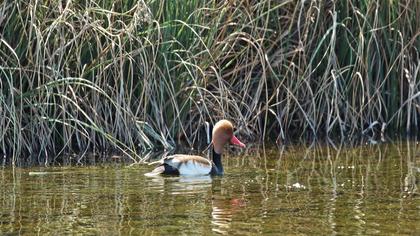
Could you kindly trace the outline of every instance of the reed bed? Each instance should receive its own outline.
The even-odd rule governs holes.
[[[64,1],[7,1],[0,2],[0,151],[4,156],[3,161],[35,160],[47,164],[55,161],[57,156],[78,153],[78,161],[84,160],[86,153],[120,152],[136,161],[143,161],[142,152],[152,149],[171,149],[181,142],[192,148],[202,137],[199,127],[204,121],[214,122],[221,118],[228,118],[236,124],[239,136],[250,141],[287,140],[305,137],[338,137],[344,140],[355,136],[394,133],[417,133],[420,123],[420,54],[420,2],[415,0],[395,1],[366,0],[362,1],[276,1],[272,0],[250,1],[122,1],[96,0],[88,1],[72,0]]]

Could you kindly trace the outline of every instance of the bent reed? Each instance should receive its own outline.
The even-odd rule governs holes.
[[[317,137],[340,137],[344,139],[376,130],[382,132],[417,132],[420,124],[420,38],[420,2],[416,0],[392,1],[367,0],[359,1],[307,1],[303,0],[219,1],[139,1],[79,0],[57,1],[5,1],[0,2],[0,150],[6,160],[13,163],[26,158],[48,164],[56,160],[58,156],[71,153],[80,153],[79,162],[85,158],[83,154],[117,150],[136,161],[142,161],[142,152],[153,148],[171,149],[181,140],[191,147],[202,137],[197,126],[205,121],[215,122],[223,117],[232,120],[240,131],[239,136],[248,139],[280,141],[308,136]]]

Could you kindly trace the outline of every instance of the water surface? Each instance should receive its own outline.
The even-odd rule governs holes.
[[[317,234],[327,235],[342,234],[405,234],[420,235],[420,197],[418,188],[420,176],[420,145],[411,141],[390,144],[370,145],[354,148],[317,147],[313,148],[297,147],[275,148],[253,148],[238,155],[229,154],[223,159],[226,174],[222,177],[179,177],[149,178],[142,175],[153,168],[145,165],[112,164],[88,167],[8,168],[0,169],[0,234],[31,234],[48,235],[71,234],[106,235],[242,235]]]

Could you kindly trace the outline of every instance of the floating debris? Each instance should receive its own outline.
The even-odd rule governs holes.
[[[301,184],[297,182],[298,183],[291,184],[293,185],[284,186],[288,189],[306,189],[306,186]]]
[[[353,166],[337,166],[337,169],[353,169],[356,167],[352,165]]]
[[[40,171],[38,172],[29,172],[29,176],[40,176],[44,175],[57,174],[62,174],[65,172],[44,172]]]

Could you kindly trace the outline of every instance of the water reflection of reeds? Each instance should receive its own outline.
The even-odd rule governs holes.
[[[417,220],[419,216],[418,170],[419,166],[419,144],[411,142],[398,142],[391,144],[367,145],[357,148],[316,146],[309,148],[298,146],[250,149],[245,156],[225,156],[226,176],[213,178],[165,178],[147,179],[142,175],[150,169],[144,166],[126,167],[122,164],[113,166],[93,167],[34,169],[0,169],[0,233],[23,233],[56,234],[67,233],[106,234],[207,234],[211,233],[228,234],[239,233],[243,235],[288,233],[335,234],[398,234],[418,232]],[[28,175],[32,171],[46,172],[42,175]]]
[[[418,203],[418,194],[415,169],[413,165],[416,161],[412,153],[418,153],[418,144],[410,142],[402,142],[393,144],[367,145],[357,148],[352,148],[344,146],[339,148],[321,147],[310,149],[295,147],[282,148],[277,152],[267,151],[259,151],[251,154],[256,156],[250,166],[261,172],[260,178],[255,178],[258,182],[262,199],[268,199],[268,211],[304,212],[309,217],[317,218],[330,227],[330,233],[339,232],[346,226],[351,227],[353,233],[363,234],[384,232],[391,227],[384,226],[381,220],[376,221],[376,214],[380,214],[384,218],[389,218],[389,214],[395,210],[411,208],[415,209],[415,203]],[[396,202],[403,204],[407,198],[406,206],[399,208]],[[406,223],[402,220],[399,227]],[[312,212],[312,207],[318,211]],[[271,161],[267,164],[267,160],[277,160]],[[239,167],[240,163],[234,163]],[[283,200],[277,200],[280,196]],[[264,201],[260,205],[264,207]],[[297,204],[298,208],[292,207]],[[283,205],[281,201],[287,202]]]

